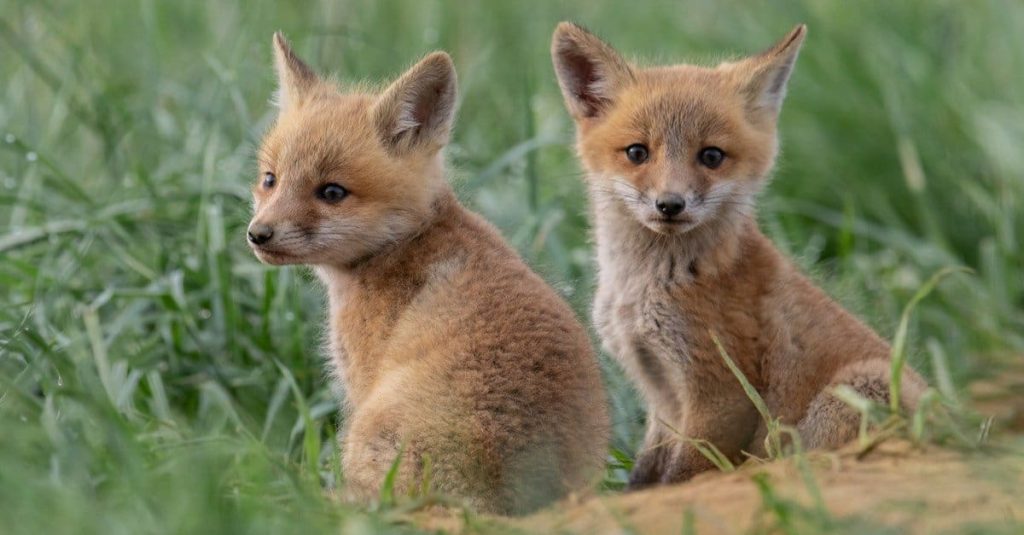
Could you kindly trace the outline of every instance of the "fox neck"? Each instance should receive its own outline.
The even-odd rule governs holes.
[[[591,204],[595,225],[594,230],[599,264],[603,272],[610,266],[621,266],[625,271],[649,267],[674,279],[727,273],[739,260],[743,243],[759,231],[751,213],[739,207],[720,214],[696,228],[682,234],[668,235],[655,232],[638,221],[621,202],[595,184],[591,189]]]
[[[443,268],[453,264],[451,257],[458,252],[453,245],[453,234],[464,230],[468,211],[464,210],[450,190],[436,198],[430,215],[416,231],[385,249],[353,266],[317,266],[316,271],[326,287],[328,312],[328,346],[332,373],[345,392],[346,404],[351,408],[363,403],[380,373],[383,350],[395,326],[418,296],[447,275]]]

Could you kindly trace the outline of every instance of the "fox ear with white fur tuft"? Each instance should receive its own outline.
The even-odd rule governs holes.
[[[633,81],[634,75],[631,68],[618,52],[597,37],[578,25],[562,21],[553,34],[551,50],[553,64],[566,104],[571,114],[577,121],[597,117],[611,105],[622,88]]]
[[[273,43],[275,63],[279,86],[276,95],[276,103],[282,113],[299,106],[319,82],[319,76],[293,52],[289,44],[281,32],[276,32],[273,37]]]
[[[382,140],[389,149],[400,152],[416,147],[426,147],[431,150],[439,149],[448,143],[457,105],[457,75],[451,58],[445,52],[433,52],[412,67],[382,93],[373,107],[372,112]]]
[[[765,51],[742,61],[737,65],[742,71],[742,91],[746,98],[751,113],[768,117],[773,119],[777,116],[786,93],[786,88],[807,31],[806,25],[800,24],[782,39]]]

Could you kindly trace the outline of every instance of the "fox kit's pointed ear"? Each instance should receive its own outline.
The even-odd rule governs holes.
[[[453,63],[449,55],[443,52],[434,52],[424,58],[388,87],[376,102],[372,111],[383,141],[390,149],[401,151],[416,146],[425,146],[438,149],[447,144],[455,114],[457,95],[457,77]]]
[[[299,105],[317,83],[319,79],[315,72],[300,59],[292,50],[289,44],[281,32],[276,32],[273,37],[275,64],[279,85],[276,97],[276,103],[282,112]]]
[[[581,27],[571,23],[563,22],[558,25],[553,35],[551,51],[556,74],[569,111],[576,120],[595,117],[601,114],[614,100],[620,90],[633,80],[633,72],[627,62],[611,47]]]
[[[746,59],[740,64],[743,73],[742,90],[747,100],[749,108],[753,113],[766,113],[772,117],[777,116],[786,92],[786,87],[806,34],[806,25],[800,23],[789,34],[764,52]]]

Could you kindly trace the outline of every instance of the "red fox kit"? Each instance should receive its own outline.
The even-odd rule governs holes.
[[[259,153],[259,177],[254,188],[254,215],[247,234],[255,255],[268,264],[311,264],[326,286],[329,310],[329,353],[334,376],[346,393],[347,413],[342,441],[346,492],[359,501],[373,500],[393,463],[401,453],[395,492],[406,493],[426,482],[435,491],[460,498],[479,511],[523,514],[589,483],[603,465],[609,429],[599,368],[587,335],[567,304],[523,263],[489,223],[460,205],[445,178],[442,150],[447,143],[456,107],[456,75],[449,56],[439,52],[430,54],[383,91],[346,92],[319,77],[293,53],[279,33],[273,40],[280,85],[278,120],[266,136]]]
[[[754,198],[766,182],[777,152],[776,124],[786,85],[806,32],[802,24],[764,53],[711,68],[687,65],[641,68],[626,62],[614,49],[578,26],[563,22],[554,33],[552,51],[555,69],[578,134],[578,153],[586,172],[594,222],[599,279],[593,315],[604,346],[618,358],[645,398],[650,416],[645,442],[630,478],[632,487],[684,480],[713,466],[681,437],[706,439],[735,461],[745,452],[762,453],[766,427],[715,347],[712,331],[782,422],[796,426],[807,448],[836,448],[855,436],[860,417],[828,392],[841,383],[876,401],[888,398],[889,345],[810,282],[759,230],[754,218]],[[913,407],[924,385],[919,376],[906,369],[903,405]]]

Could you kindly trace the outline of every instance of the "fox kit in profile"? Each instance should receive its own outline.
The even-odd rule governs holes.
[[[785,87],[805,35],[802,24],[764,53],[711,68],[687,65],[641,68],[626,62],[614,49],[578,26],[563,22],[554,33],[552,51],[555,69],[570,113],[577,124],[579,156],[585,169],[593,213],[599,277],[593,317],[605,347],[618,358],[645,398],[649,413],[645,443],[630,478],[632,487],[684,480],[713,466],[683,437],[709,440],[735,462],[744,452],[763,453],[766,427],[714,344],[713,332],[780,421],[796,426],[807,448],[836,448],[855,436],[860,417],[828,392],[836,385],[847,384],[865,396],[879,401],[888,397],[889,345],[810,282],[760,231],[754,219],[754,198],[766,182],[777,152],[776,124]],[[919,375],[905,370],[903,406],[913,406],[924,385]]]
[[[395,491],[403,494],[426,482],[435,491],[460,498],[479,511],[506,513],[528,512],[590,482],[603,465],[609,428],[598,365],[585,330],[566,303],[525,265],[491,225],[459,204],[445,177],[442,149],[447,144],[456,106],[456,76],[449,56],[441,52],[431,53],[382,92],[346,92],[319,77],[293,53],[279,33],[273,43],[280,86],[278,119],[262,143],[249,241],[256,255],[267,264],[310,264],[326,286],[329,310],[329,350],[334,376],[346,393],[347,413],[342,441],[346,491],[355,499],[368,502],[378,495],[387,473],[401,453]]]

